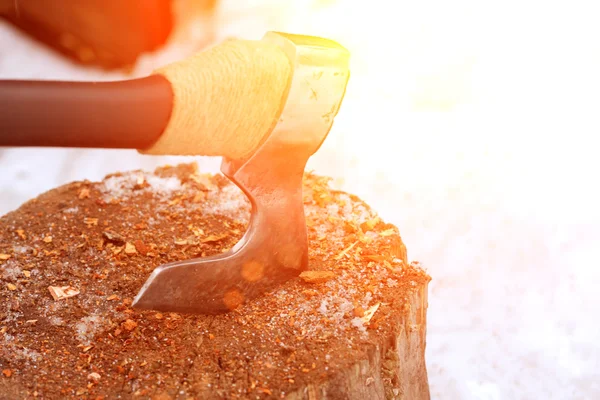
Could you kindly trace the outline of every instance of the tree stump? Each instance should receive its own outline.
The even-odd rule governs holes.
[[[251,207],[243,194],[223,176],[200,174],[194,164],[158,168],[153,174],[137,171],[107,176],[101,183],[75,182],[47,192],[0,219],[0,399],[36,398],[143,399],[357,399],[429,399],[429,391],[424,357],[428,275],[415,263],[407,263],[406,251],[396,227],[385,223],[359,198],[329,188],[328,179],[307,173],[304,180],[304,199],[310,246],[310,270],[263,296],[220,316],[204,316],[133,310],[130,306],[134,296],[154,268],[167,262],[217,254],[231,248],[244,233]]]

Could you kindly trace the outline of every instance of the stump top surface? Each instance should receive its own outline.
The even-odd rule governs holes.
[[[328,179],[307,173],[304,180],[304,200],[310,247],[309,269],[321,272],[294,279],[272,292],[222,316],[199,316],[131,310],[131,301],[152,270],[162,263],[221,253],[234,245],[244,232],[251,207],[243,194],[227,178],[198,173],[193,164],[159,168],[153,173],[137,171],[107,176],[102,182],[75,182],[48,192],[0,218],[0,393],[48,398],[83,397],[128,398],[135,395],[140,398],[279,397],[312,382],[322,380],[364,357],[370,345],[388,339],[396,321],[406,312],[407,297],[431,278],[415,263],[407,264],[406,251],[396,227],[381,221],[366,204],[354,196],[329,189]],[[80,293],[55,301],[48,287],[68,287]]]

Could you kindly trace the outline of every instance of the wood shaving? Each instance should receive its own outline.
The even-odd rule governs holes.
[[[331,271],[305,271],[300,274],[300,278],[304,280],[304,282],[312,284],[324,283],[334,278],[335,274]]]
[[[16,285],[15,285],[11,283],[7,283],[6,285],[8,289],[8,290],[13,291],[15,291],[17,289]]]
[[[358,242],[359,241],[356,241],[350,245],[337,255],[333,258],[336,260],[339,260],[349,252]]]
[[[368,324],[371,320],[373,316],[380,306],[381,303],[376,303],[375,305],[369,308],[365,311],[364,312],[364,316],[361,318],[364,324]]]
[[[0,253],[0,260],[7,260],[11,258],[11,255],[9,254],[4,254]]]

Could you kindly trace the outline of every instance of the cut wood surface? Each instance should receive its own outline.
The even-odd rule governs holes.
[[[137,171],[109,176],[101,183],[76,182],[51,191],[0,218],[0,398],[178,399],[265,398],[311,399],[429,399],[429,392],[424,358],[428,275],[415,263],[407,263],[406,250],[395,226],[383,222],[360,198],[328,188],[328,180],[308,173],[304,181],[304,199],[310,245],[310,273],[294,279],[266,295],[219,316],[200,316],[132,310],[130,302],[152,270],[162,263],[221,253],[238,241],[247,226],[250,206],[243,194],[223,177],[199,174],[194,165],[158,168],[153,174]]]

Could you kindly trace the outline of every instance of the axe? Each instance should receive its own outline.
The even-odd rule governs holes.
[[[115,82],[0,81],[0,146],[31,146],[121,148],[138,149],[142,154],[223,156],[221,171],[245,193],[252,205],[251,219],[246,233],[232,249],[218,256],[193,259],[162,265],[153,271],[134,300],[133,306],[142,309],[193,313],[214,314],[230,311],[224,299],[233,293],[245,302],[300,274],[308,265],[308,244],[302,197],[302,178],[307,159],[317,151],[328,134],[342,102],[349,77],[349,52],[336,42],[318,37],[269,32],[259,41],[230,40],[199,54],[167,66],[144,78]]]

